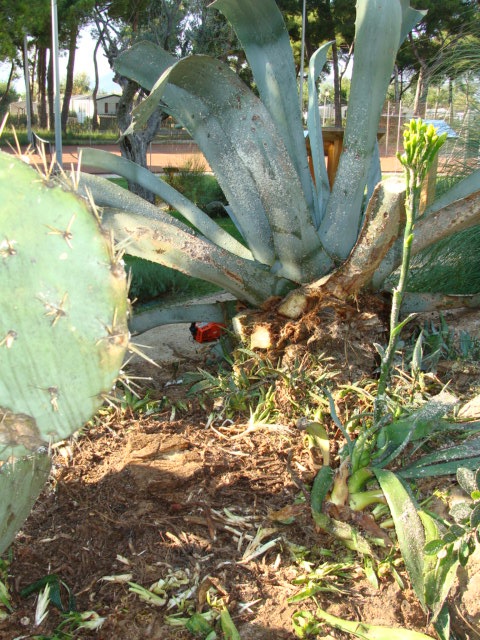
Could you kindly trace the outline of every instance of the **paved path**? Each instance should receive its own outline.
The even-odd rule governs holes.
[[[197,167],[206,171],[211,169],[195,142],[186,140],[175,142],[162,142],[152,143],[147,154],[147,166],[155,173],[162,173],[167,168],[171,167],[179,169],[190,166]],[[64,169],[76,168],[78,163],[79,147],[75,146],[64,146],[62,150],[63,163]],[[395,156],[381,158],[382,173],[402,173],[401,166]],[[120,155],[119,145],[114,144],[108,145],[95,145],[95,148],[102,149]],[[107,173],[84,165],[83,170],[92,173]],[[33,159],[38,161],[39,157],[34,154]],[[8,147],[3,149],[9,151]]]
[[[147,154],[147,167],[155,173],[160,173],[170,167],[179,169],[190,167],[197,168],[204,171],[210,171],[210,168],[203,155],[198,148],[196,143],[188,141],[179,141],[181,142],[156,143],[152,143]],[[77,168],[79,155],[80,146],[62,146],[62,153],[63,167],[67,170],[72,167]],[[94,148],[104,150],[120,156],[120,150],[118,144],[107,144],[105,145],[95,145]],[[87,172],[100,174],[108,172],[102,170],[98,170],[83,163],[82,162],[82,169]],[[40,162],[40,158],[38,154],[32,154],[32,162]],[[3,148],[6,152],[11,152],[10,148]]]

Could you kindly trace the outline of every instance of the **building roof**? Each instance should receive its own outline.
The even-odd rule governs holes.
[[[119,94],[112,93],[112,94],[97,96],[97,101],[112,97],[119,98],[122,96]]]
[[[439,135],[446,133],[448,138],[450,139],[454,138],[458,138],[458,134],[452,129],[448,123],[443,120],[435,119],[426,119],[422,121],[427,125],[431,124],[435,127],[436,131]]]

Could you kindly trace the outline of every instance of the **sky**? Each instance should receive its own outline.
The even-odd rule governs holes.
[[[94,81],[93,52],[95,44],[91,37],[88,28],[83,30],[78,41],[75,61],[74,74],[84,72],[88,74],[92,87]],[[100,81],[100,93],[121,93],[120,86],[113,82],[113,74],[105,57],[100,48],[97,57]],[[59,63],[60,76],[61,80],[65,79],[66,73],[67,55],[63,54],[60,58]],[[8,79],[9,65],[0,65],[0,81],[5,81]],[[24,80],[22,75],[15,83],[15,88],[18,93],[24,94],[25,90]]]

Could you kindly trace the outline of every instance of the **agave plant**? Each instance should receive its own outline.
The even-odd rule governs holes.
[[[316,81],[327,59],[328,42],[313,55],[309,67],[308,133],[312,152],[313,177],[309,167],[297,91],[296,73],[287,30],[274,0],[216,0],[211,6],[223,12],[233,26],[245,50],[259,92],[258,98],[226,64],[207,56],[195,55],[178,60],[151,43],[139,43],[117,59],[116,70],[149,90],[149,97],[134,110],[132,126],[125,134],[144,126],[152,112],[161,106],[186,127],[203,152],[229,201],[228,212],[245,240],[240,244],[173,188],[134,163],[98,150],[83,149],[83,163],[120,175],[147,188],[178,210],[194,228],[173,219],[170,215],[97,177],[83,174],[80,182],[91,190],[96,202],[104,208],[103,221],[125,245],[128,253],[160,263],[216,284],[250,305],[259,306],[273,296],[286,296],[277,309],[286,317],[300,317],[310,298],[332,293],[341,298],[366,286],[378,290],[400,264],[404,190],[402,182],[394,178],[381,182],[377,140],[378,123],[399,45],[425,12],[412,9],[408,0],[357,0],[355,56],[343,149],[333,187],[330,191],[325,165]],[[448,235],[479,222],[480,174],[477,170],[434,204],[417,224],[411,255],[417,255]],[[440,304],[436,298],[406,299],[403,305],[424,306]]]

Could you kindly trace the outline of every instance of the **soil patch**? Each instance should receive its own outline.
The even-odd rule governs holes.
[[[303,500],[318,468],[305,443],[305,434],[290,422],[250,429],[248,424],[230,423],[212,425],[197,398],[186,398],[184,385],[170,383],[183,375],[188,359],[173,368],[165,379],[165,371],[147,384],[157,405],[137,416],[129,409],[103,410],[84,434],[56,448],[52,478],[11,548],[9,572],[13,611],[0,625],[0,637],[9,640],[38,636],[51,638],[62,617],[53,607],[41,626],[35,626],[35,595],[21,598],[20,591],[38,579],[54,574],[75,595],[77,611],[93,610],[106,619],[98,632],[82,630],[74,637],[99,640],[188,639],[194,637],[185,627],[168,625],[166,616],[183,617],[195,611],[208,611],[207,592],[212,588],[227,608],[243,640],[296,639],[291,618],[297,611],[316,611],[311,599],[292,601],[308,583],[307,574],[336,562],[336,569],[309,583],[319,588],[315,596],[320,607],[340,617],[434,633],[413,592],[401,564],[395,567],[405,586],[402,590],[390,570],[383,574],[376,589],[369,581],[359,559],[330,537],[318,531]],[[457,637],[467,640],[479,639],[479,562],[476,556],[467,570],[459,575],[459,589],[450,602]],[[129,588],[129,581],[148,588],[155,583],[164,586],[165,604],[147,603]],[[317,638],[346,638],[345,634],[325,628],[317,631]],[[187,327],[178,328],[184,344],[191,340]],[[209,350],[198,349],[198,361],[208,361]],[[445,480],[446,491],[452,482]]]
[[[94,426],[77,442],[56,452],[53,478],[13,545],[10,573],[14,578],[14,612],[0,626],[1,638],[10,639],[31,634],[51,634],[61,619],[53,609],[41,627],[34,627],[35,596],[24,599],[18,595],[21,589],[48,574],[57,574],[75,595],[79,611],[93,609],[107,619],[98,633],[82,632],[81,637],[133,640],[144,638],[181,639],[193,638],[188,631],[164,624],[165,615],[178,613],[178,607],[148,605],[130,591],[125,579],[147,587],[180,571],[186,582],[169,594],[169,598],[192,588],[191,599],[199,611],[204,609],[206,587],[215,586],[227,606],[243,640],[294,638],[291,615],[311,604],[289,604],[288,599],[301,589],[292,582],[306,571],[293,560],[294,550],[311,549],[313,564],[335,560],[345,562],[346,550],[319,532],[302,504],[295,509],[296,518],[293,524],[280,524],[276,513],[297,503],[303,485],[312,482],[314,471],[300,431],[290,427],[280,431],[261,430],[242,436],[240,426],[214,431],[205,427],[204,416],[193,412],[186,418],[171,420],[168,412],[138,419],[110,419]],[[428,622],[410,590],[401,591],[391,576],[383,580],[378,591],[368,583],[352,555],[352,566],[343,570],[345,577],[326,578],[324,586],[333,585],[335,590],[318,594],[319,605],[337,615],[424,630]],[[254,538],[263,530],[262,544],[271,543],[267,550],[255,557]],[[340,632],[331,632],[329,637],[344,638]]]

